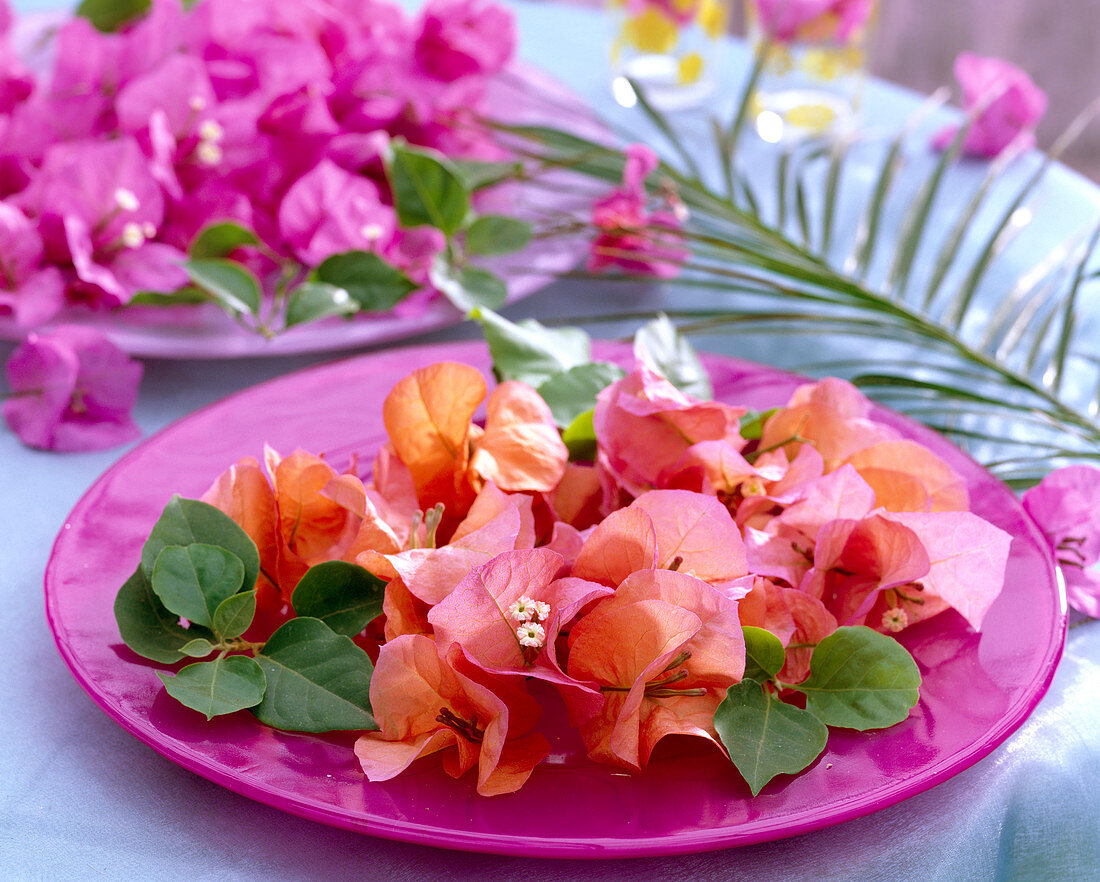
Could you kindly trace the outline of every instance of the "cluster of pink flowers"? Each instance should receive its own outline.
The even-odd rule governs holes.
[[[962,108],[975,114],[963,141],[962,150],[966,155],[982,158],[994,158],[1007,149],[1024,150],[1035,145],[1035,130],[1049,107],[1047,97],[1026,72],[1009,62],[993,57],[985,57],[965,52],[956,59],[954,71],[962,92]],[[957,136],[958,126],[949,126],[936,135],[932,144],[938,149],[945,149]]]
[[[71,304],[116,308],[145,290],[171,292],[187,282],[183,258],[197,231],[214,221],[231,220],[255,232],[265,247],[250,249],[241,258],[263,278],[291,259],[310,267],[332,254],[352,250],[373,251],[424,283],[430,260],[445,244],[434,229],[400,230],[383,170],[383,157],[393,137],[463,158],[496,159],[500,154],[476,119],[489,81],[510,60],[516,38],[510,14],[483,0],[432,0],[413,20],[385,0],[201,0],[186,11],[178,0],[155,0],[148,14],[114,34],[100,33],[81,17],[64,23],[54,37],[52,70],[38,77],[25,68],[8,43],[11,15],[0,6],[0,313],[30,329]]]
[[[266,473],[248,459],[224,472],[204,498],[234,518],[257,543],[262,563],[256,638],[289,615],[294,586],[307,567],[334,558],[357,563],[385,582],[384,615],[356,639],[376,660],[369,697],[380,730],[361,736],[355,751],[370,780],[391,779],[424,755],[439,754],[447,771],[456,776],[476,767],[478,792],[489,796],[519,789],[550,748],[536,726],[541,710],[531,682],[558,690],[592,760],[637,772],[667,735],[689,735],[723,750],[712,723],[716,708],[745,670],[742,624],[767,628],[790,648],[781,680],[797,684],[808,675],[809,646],[844,625],[864,624],[890,634],[952,606],[977,629],[1002,585],[1011,537],[970,512],[965,482],[931,451],[871,418],[869,402],[851,385],[835,379],[801,387],[750,442],[740,432],[746,410],[685,395],[644,364],[600,393],[594,417],[599,452],[593,462],[571,462],[546,403],[526,384],[505,381],[488,394],[484,426],[472,421],[488,390],[480,371],[446,362],[418,370],[395,385],[382,412],[389,438],[366,482],[354,471],[340,475],[320,457],[298,451],[285,458],[269,450]]]
[[[670,278],[677,276],[689,254],[678,234],[687,216],[686,207],[671,190],[663,196],[667,207],[652,208],[645,181],[659,166],[659,158],[650,148],[642,144],[632,144],[626,148],[622,185],[593,204],[591,220],[595,233],[591,243],[587,269],[594,272],[614,268],[636,275]]]
[[[863,30],[874,7],[874,0],[750,0],[759,25],[769,39],[784,43],[797,39],[814,40],[829,40],[842,44],[846,43]]]

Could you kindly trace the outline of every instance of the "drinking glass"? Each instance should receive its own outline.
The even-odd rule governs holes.
[[[614,30],[611,47],[612,91],[616,101],[623,106],[633,106],[637,100],[634,83],[641,89],[647,101],[659,109],[673,111],[697,106],[714,91],[722,45],[721,39],[727,32],[729,20],[729,0],[609,0]]]

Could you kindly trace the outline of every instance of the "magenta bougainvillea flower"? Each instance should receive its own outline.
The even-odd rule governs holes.
[[[421,29],[415,43],[414,54],[419,66],[431,76],[444,80],[453,80],[463,76],[492,74],[500,71],[514,51],[516,39],[512,18],[505,10],[484,0],[440,0],[425,9],[421,16]]]
[[[126,304],[139,290],[173,291],[188,280],[182,266],[184,255],[170,246],[152,241],[164,217],[165,207],[163,192],[149,171],[148,164],[137,143],[128,137],[106,142],[82,141],[50,147],[37,178],[16,200],[43,230],[48,257],[71,265],[75,273],[74,286],[78,286],[84,299],[109,305]]]
[[[34,76],[23,66],[9,39],[10,8],[0,4],[0,238],[21,240],[9,279],[0,276],[0,313],[33,327],[67,306],[117,309],[142,291],[173,292],[187,283],[184,257],[200,230],[215,222],[233,221],[252,231],[263,245],[233,253],[273,297],[283,270],[298,263],[303,274],[335,252],[371,250],[427,289],[399,305],[398,314],[418,314],[433,295],[428,270],[447,243],[437,229],[398,230],[383,160],[394,138],[464,160],[506,159],[480,119],[489,84],[512,58],[517,37],[510,13],[486,0],[431,0],[416,17],[383,0],[256,0],[252,2],[153,0],[147,13],[112,33],[102,33],[78,15],[50,34],[50,69]]]
[[[781,42],[789,42],[795,39],[830,40],[845,43],[863,28],[873,8],[873,0],[752,0],[760,27],[769,39]]]
[[[680,266],[687,254],[675,233],[682,227],[682,217],[674,210],[661,209],[651,210],[644,180],[657,168],[658,158],[650,148],[640,143],[627,146],[622,186],[595,203],[592,213],[592,222],[599,232],[592,243],[587,268],[591,271],[613,268],[640,275],[670,278],[678,274]],[[677,202],[674,207],[683,210]]]
[[[62,326],[49,333],[32,333],[17,348],[6,365],[7,379],[11,392],[2,409],[5,421],[25,445],[46,450],[69,451],[99,450],[121,444],[140,436],[140,431],[131,416],[143,368],[98,332],[75,326]]]
[[[1027,73],[1009,62],[993,57],[986,57],[964,52],[956,60],[954,70],[962,91],[963,110],[978,112],[964,139],[963,150],[967,155],[983,158],[993,158],[1012,145],[1013,149],[1025,149],[1034,145],[1036,128],[1047,110],[1048,100],[1045,92],[1036,85]],[[938,149],[944,149],[956,137],[958,126],[944,129],[935,136],[932,144]]]
[[[59,311],[63,302],[63,282],[60,272],[54,267],[42,267],[44,244],[33,222],[11,204],[0,202],[0,316],[11,315],[20,326],[29,327],[49,319]]]
[[[34,88],[34,78],[5,39],[13,26],[14,17],[8,2],[0,2],[0,113],[8,114],[31,94]]]
[[[368,179],[348,172],[326,159],[296,181],[283,198],[278,215],[279,231],[299,259],[310,265],[318,264],[330,255],[351,250],[376,251],[387,247],[392,240],[397,224],[393,207],[382,204],[377,186]]]
[[[1081,465],[1067,467],[1050,473],[1036,486],[1023,493],[1024,507],[1044,532],[1065,580],[1069,602],[1076,609],[1094,618],[1100,617],[1100,574],[1091,568],[1100,560],[1100,469]]]

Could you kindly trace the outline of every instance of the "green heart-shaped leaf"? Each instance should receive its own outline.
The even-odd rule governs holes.
[[[360,633],[367,624],[382,613],[385,583],[361,567],[344,561],[329,561],[312,566],[303,576],[294,590],[291,602],[296,614],[321,620],[333,631],[350,637]]]
[[[494,369],[500,380],[518,380],[536,388],[554,374],[591,362],[591,342],[589,336],[579,328],[551,329],[532,319],[513,323],[489,309],[479,308],[471,313],[471,317],[480,323],[493,359]]]
[[[476,219],[467,230],[465,243],[467,253],[473,255],[490,255],[511,253],[521,250],[529,244],[532,234],[531,224],[509,217],[497,215],[484,215]]]
[[[639,329],[634,340],[634,350],[637,357],[666,378],[681,391],[697,398],[708,400],[713,397],[713,391],[708,373],[691,345],[666,316],[661,316]]]
[[[451,236],[460,228],[469,210],[469,195],[464,184],[447,159],[435,151],[398,146],[393,151],[388,170],[398,217],[402,227],[432,226]]]
[[[259,245],[259,240],[254,232],[233,221],[223,221],[210,224],[201,229],[191,242],[189,251],[192,258],[202,259],[223,257],[240,247]]]
[[[175,676],[158,672],[168,694],[184,705],[205,715],[209,721],[213,716],[235,712],[256,705],[263,697],[266,685],[263,671],[255,660],[246,656],[235,655],[222,657],[212,661],[195,663],[182,668]]]
[[[165,507],[142,548],[141,565],[147,577],[151,579],[157,557],[164,548],[170,546],[185,546],[197,543],[215,545],[229,551],[241,560],[245,568],[243,589],[251,589],[256,583],[260,569],[259,554],[255,544],[239,525],[218,509],[204,502],[174,496]]]
[[[184,649],[199,637],[213,636],[209,631],[198,627],[184,628],[179,623],[180,616],[168,610],[156,595],[143,569],[139,567],[121,587],[114,602],[114,615],[123,641],[133,651],[142,657],[166,664],[177,662],[188,653]]]
[[[764,682],[776,676],[782,668],[785,660],[785,651],[779,638],[767,630],[749,626],[742,627],[746,650],[746,663],[744,679],[752,679]]]
[[[337,634],[317,618],[299,617],[287,622],[274,633],[256,658],[266,677],[267,689],[263,700],[252,712],[267,725],[286,730],[311,732],[378,729],[370,708],[369,689],[373,667],[367,654],[346,636]]]
[[[250,626],[255,615],[256,607],[256,590],[246,591],[229,596],[219,604],[213,614],[213,629],[216,634],[224,639],[239,637]]]
[[[100,31],[109,33],[117,30],[123,25],[147,13],[151,5],[151,0],[83,0],[77,8],[76,15],[87,19]]]
[[[378,312],[392,309],[418,287],[404,273],[375,254],[362,251],[350,251],[328,257],[313,271],[312,279],[344,290],[354,299],[360,311]]]
[[[507,298],[507,288],[505,282],[490,271],[477,267],[454,267],[441,258],[437,258],[430,271],[429,275],[432,285],[445,295],[454,306],[465,314],[479,308],[496,309],[502,306]]]
[[[214,613],[220,604],[240,589],[244,578],[244,565],[235,555],[217,546],[196,543],[188,546],[168,546],[159,554],[155,563],[152,580],[153,589],[167,609],[203,627],[212,628]]]
[[[291,292],[287,303],[285,323],[288,328],[300,324],[306,323],[333,316],[346,316],[354,314],[359,311],[359,304],[346,289],[322,282],[307,282],[297,287]]]
[[[570,461],[577,462],[592,462],[596,459],[598,445],[594,427],[594,409],[590,409],[578,415],[562,432],[562,439],[568,449]]]
[[[811,658],[811,673],[804,682],[795,687],[806,695],[806,708],[828,725],[863,730],[889,727],[904,720],[919,698],[920,674],[915,662],[907,650],[892,638],[861,626],[839,628],[819,643]]]
[[[753,680],[744,680],[730,688],[715,713],[714,725],[733,762],[748,784],[754,797],[771,780],[779,774],[796,774],[808,766],[823,752],[828,736],[827,727],[812,714],[781,701]]]
[[[193,283],[204,290],[226,311],[234,315],[255,315],[259,313],[261,302],[261,289],[259,281],[252,272],[240,264],[223,258],[191,259],[184,263],[184,267]]]
[[[594,408],[598,393],[624,376],[624,371],[616,365],[604,362],[590,362],[554,374],[538,386],[537,391],[550,408],[559,427],[567,428],[582,414]]]

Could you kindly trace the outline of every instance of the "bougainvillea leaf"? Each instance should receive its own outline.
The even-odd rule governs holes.
[[[180,623],[180,616],[168,611],[153,591],[152,586],[143,569],[139,566],[120,589],[115,599],[113,608],[120,635],[127,646],[141,657],[166,664],[177,662],[187,654],[183,649],[198,638],[214,637],[208,630],[197,627],[185,628]]]
[[[470,314],[481,326],[492,356],[495,374],[502,380],[517,380],[536,387],[553,375],[590,362],[591,340],[585,332],[578,328],[549,328],[532,319],[527,319],[513,323],[489,309],[481,308]]]
[[[418,285],[398,269],[374,253],[361,251],[349,251],[326,258],[311,274],[312,279],[347,291],[361,311],[378,312],[391,309],[407,297]]]
[[[254,659],[246,656],[233,655],[188,665],[174,675],[157,672],[168,694],[184,705],[205,715],[209,721],[215,716],[234,712],[257,705],[265,694],[266,682],[264,672]]]
[[[780,774],[796,774],[810,765],[824,750],[828,737],[827,726],[811,713],[783,702],[768,692],[755,680],[749,679],[729,688],[726,699],[719,705],[714,717],[714,725],[732,761],[749,786],[755,797],[767,783]]]
[[[664,377],[683,392],[696,398],[705,400],[713,397],[713,390],[708,373],[688,340],[679,333],[675,325],[664,314],[637,330],[634,339],[635,356]]]
[[[469,195],[462,181],[446,159],[434,151],[398,146],[393,151],[389,166],[389,177],[399,220],[403,227],[432,226],[450,236],[459,230],[469,210]]]
[[[460,312],[467,313],[477,308],[498,309],[507,301],[507,287],[503,279],[490,271],[480,267],[468,266],[456,266],[439,257],[433,263],[429,277],[432,285],[444,295]]]
[[[234,520],[212,505],[200,501],[183,498],[177,495],[169,501],[142,548],[141,565],[147,577],[151,578],[158,555],[166,546],[185,546],[195,543],[201,543],[218,546],[230,552],[240,559],[245,567],[243,587],[250,590],[255,584],[260,570],[259,554],[256,544]]]
[[[210,641],[203,638],[195,638],[190,641],[181,648],[181,651],[184,655],[195,658],[204,658],[209,655],[214,651],[214,646]]]
[[[257,607],[257,592],[253,590],[232,595],[221,602],[214,611],[213,620],[213,630],[221,638],[228,639],[237,637],[244,633],[252,623]]]
[[[231,315],[255,315],[259,313],[262,299],[260,282],[252,272],[238,263],[222,258],[190,259],[184,265],[190,279],[195,285],[209,293],[215,302]]]
[[[378,728],[371,711],[369,688],[373,668],[369,656],[348,637],[335,633],[319,619],[298,616],[280,627],[267,642],[256,658],[266,677],[267,688],[262,701],[252,710],[260,721],[273,727],[292,731],[321,732],[337,730],[365,730]]]
[[[742,629],[745,642],[745,651],[746,657],[744,678],[764,682],[776,676],[782,668],[785,660],[785,652],[780,639],[767,630],[751,626],[746,626]]]
[[[337,634],[355,636],[382,612],[385,583],[361,567],[344,561],[330,561],[317,564],[310,568],[297,585],[292,596],[292,605],[297,615],[316,618],[322,621]]]
[[[292,290],[287,301],[285,320],[286,328],[334,316],[347,316],[355,314],[360,308],[357,302],[346,289],[322,282],[306,282]]]
[[[113,32],[128,22],[146,13],[151,5],[151,0],[82,0],[76,11],[77,15],[87,19],[99,30],[105,32]]]
[[[215,611],[221,603],[241,589],[244,576],[244,565],[238,557],[218,546],[196,543],[186,546],[169,546],[162,550],[156,560],[151,581],[154,590],[169,611],[202,626],[212,629]]]
[[[189,253],[192,258],[215,258],[224,257],[240,247],[259,245],[259,240],[254,232],[232,221],[222,221],[209,224],[199,231],[190,244]]]
[[[549,407],[558,426],[566,430],[584,413],[594,411],[597,394],[610,384],[624,377],[624,371],[616,365],[603,362],[591,362],[552,374],[538,386],[538,393]]]
[[[477,218],[467,229],[465,245],[468,254],[479,255],[505,254],[521,250],[527,246],[531,239],[532,233],[531,225],[515,218],[499,215],[484,215]]]
[[[806,695],[806,709],[828,725],[856,729],[861,731],[889,727],[904,720],[918,700],[921,677],[914,659],[896,640],[865,627],[842,627],[820,642],[813,652],[810,676],[796,688]]]

